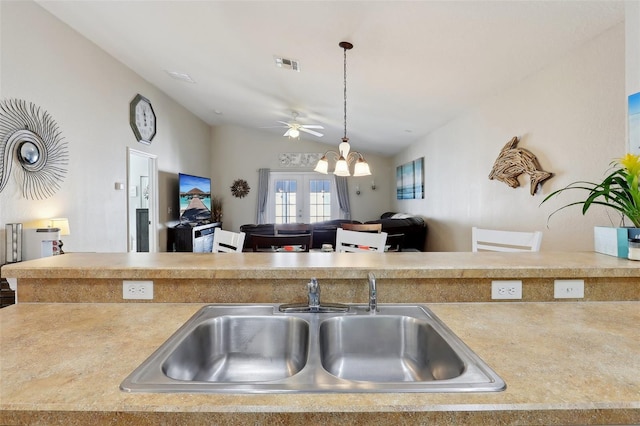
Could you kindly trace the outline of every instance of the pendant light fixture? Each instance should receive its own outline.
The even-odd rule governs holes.
[[[343,41],[338,44],[344,51],[344,136],[338,148],[338,152],[330,150],[326,152],[318,162],[314,170],[319,173],[328,174],[328,164],[327,155],[332,154],[337,161],[335,167],[334,174],[340,176],[351,176],[349,165],[355,161],[354,171],[353,176],[365,176],[372,175],[368,164],[360,152],[350,150],[349,138],[347,136],[347,77],[346,79],[347,71],[346,52],[353,48],[353,44]]]

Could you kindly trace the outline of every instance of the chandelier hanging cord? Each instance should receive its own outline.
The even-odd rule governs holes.
[[[353,44],[344,41],[338,44],[343,48],[343,64],[344,69],[343,76],[344,98],[344,139],[348,140],[347,135],[347,58],[347,50],[353,49]]]

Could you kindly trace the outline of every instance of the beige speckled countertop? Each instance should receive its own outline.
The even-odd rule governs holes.
[[[435,313],[506,381],[508,388],[505,392],[450,394],[338,394],[250,395],[152,394],[126,393],[119,390],[120,382],[199,308],[201,304],[22,303],[0,310],[0,424],[227,424],[238,423],[261,424],[416,424],[571,424],[640,423],[640,302],[571,302],[567,303],[477,303],[428,305]]]
[[[263,424],[360,424],[364,425],[411,424],[640,424],[640,263],[595,253],[532,253],[280,253],[204,254],[182,253],[76,253],[2,266],[0,276],[17,280],[18,304],[0,310],[0,424]],[[366,274],[371,271],[377,275],[380,303],[425,303],[507,382],[507,391],[495,393],[426,394],[348,394],[242,395],[142,394],[120,392],[119,383],[205,303],[280,303],[305,301],[305,281],[314,276],[320,280],[324,302],[362,303],[367,300]],[[122,280],[153,280],[155,304],[122,299]],[[522,280],[523,301],[491,301],[491,280]],[[553,299],[554,279],[583,279],[584,299]]]
[[[34,278],[110,278],[141,279],[168,278],[187,279],[240,279],[293,278],[308,279],[311,275],[320,278],[361,278],[372,270],[382,278],[488,278],[603,277],[640,277],[640,262],[589,252],[484,253],[457,252],[344,253],[229,253],[220,254],[204,253],[73,253],[2,266],[1,277]]]
[[[122,302],[122,280],[152,280],[154,284],[154,303],[284,303],[305,301],[305,282],[312,277],[319,278],[326,301],[363,302],[367,298],[366,278],[369,271],[374,272],[379,282],[382,301],[404,303],[481,302],[490,301],[492,279],[522,280],[523,301],[554,301],[554,279],[582,279],[584,283],[584,301],[640,301],[640,262],[588,252],[490,253],[430,253],[207,253],[73,253],[2,266],[0,272],[3,277],[17,278],[17,293],[19,302],[49,302],[107,303]]]

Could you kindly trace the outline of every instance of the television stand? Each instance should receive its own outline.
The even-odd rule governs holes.
[[[168,228],[167,251],[172,252],[194,252],[203,253],[212,251],[213,239],[215,228],[221,228],[222,222],[213,222],[207,224],[192,226],[185,224],[178,225],[172,228]]]

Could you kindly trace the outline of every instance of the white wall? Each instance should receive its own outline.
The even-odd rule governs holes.
[[[556,208],[573,200],[567,196],[538,207],[545,195],[576,180],[601,180],[611,161],[624,155],[626,149],[625,134],[625,25],[620,24],[529,77],[510,89],[484,101],[474,110],[433,132],[397,156],[394,165],[425,156],[425,200],[395,201],[395,210],[425,215],[429,228],[427,249],[433,251],[470,251],[471,226],[519,230],[544,230],[542,250],[593,250],[593,225],[612,225],[602,212],[590,212],[584,218],[578,208],[568,209],[554,216],[547,227],[547,217]],[[487,179],[493,164],[504,144],[513,136],[522,137],[519,147],[528,149],[536,155],[543,169],[556,175],[543,185],[542,191],[532,197],[529,192],[528,176],[521,175],[519,188],[513,189],[501,182]]]
[[[65,237],[65,251],[95,251],[100,252],[127,251],[127,221],[126,202],[128,190],[115,190],[115,182],[126,182],[126,148],[130,147],[158,155],[160,224],[169,221],[167,210],[176,191],[178,171],[188,170],[194,173],[208,174],[210,170],[210,127],[115,59],[32,2],[19,2],[0,2],[1,74],[0,99],[15,98],[27,100],[46,110],[54,119],[68,144],[69,154],[68,171],[59,191],[52,197],[42,200],[29,200],[22,197],[20,187],[13,176],[0,195],[0,264],[5,258],[5,223],[19,222],[26,223],[52,217],[69,217],[72,235]],[[157,135],[150,146],[140,144],[135,140],[129,124],[129,102],[138,92],[152,101],[158,123]],[[163,251],[166,245],[166,232],[161,230],[159,244]]]
[[[637,0],[633,1],[627,1],[625,5],[625,32],[626,68],[626,80],[627,94],[631,94],[640,92],[640,1]]]
[[[625,44],[626,56],[626,92],[627,96],[640,92],[640,0],[628,1],[625,4]],[[632,146],[629,137],[629,122],[627,119],[627,132],[628,150],[633,153],[640,154],[640,151],[636,145]]]
[[[280,166],[278,159],[279,153],[296,152],[321,153],[329,149],[336,150],[340,141],[335,141],[335,145],[328,145],[305,139],[293,140],[280,136],[231,125],[215,126],[212,132],[212,193],[223,197],[223,228],[237,232],[242,224],[256,223],[256,199],[258,180],[258,169],[263,167],[281,171],[309,171],[313,169],[287,169]],[[390,210],[392,193],[395,189],[395,183],[387,178],[391,172],[391,159],[363,153],[372,170],[372,177],[352,177],[348,179],[352,218],[361,221],[378,219],[382,213]],[[247,181],[251,189],[247,197],[237,199],[231,195],[230,187],[235,179],[243,179]],[[356,197],[355,185],[360,185],[361,195]],[[376,191],[371,191],[371,183],[375,179]]]

